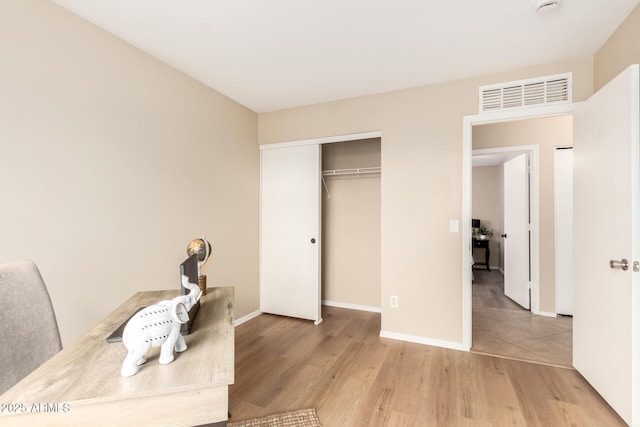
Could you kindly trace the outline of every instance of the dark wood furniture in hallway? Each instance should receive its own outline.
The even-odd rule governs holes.
[[[485,262],[481,263],[475,262],[473,266],[485,266],[486,270],[490,271],[489,261],[490,257],[490,243],[489,245],[490,240],[484,239],[480,239],[472,238],[472,244],[473,249],[480,248],[484,249],[484,256]],[[474,260],[476,259],[474,256]]]

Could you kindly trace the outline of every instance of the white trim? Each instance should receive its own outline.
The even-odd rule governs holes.
[[[471,213],[472,204],[472,126],[476,122],[471,120],[471,116],[464,116],[463,121],[462,167],[462,231],[461,235],[462,241],[462,262],[463,266],[462,271],[462,337],[461,348],[465,351],[470,351],[471,347],[472,311],[472,284],[473,278],[471,260],[472,262],[472,239],[471,226],[472,212]],[[492,115],[487,113],[485,117]]]
[[[380,337],[409,342],[445,348],[456,350],[469,351],[468,349],[463,348],[463,346],[458,342],[439,340],[417,336],[381,330],[380,333]]]
[[[365,139],[375,138],[379,138],[383,135],[381,131],[370,131],[368,132],[356,133],[352,134],[340,135],[323,137],[301,140],[290,141],[277,143],[263,144],[259,146],[260,150],[282,148],[307,145],[325,144],[326,143],[342,142]]]
[[[326,300],[322,300],[322,305],[333,307],[355,310],[371,312],[380,313],[382,311],[380,307],[367,306],[341,302]]]
[[[490,271],[497,271],[504,275],[504,270],[499,266],[490,266]],[[486,271],[486,267],[483,266],[479,268],[474,268],[473,271]]]
[[[540,314],[540,236],[539,232],[540,228],[540,162],[539,147],[537,144],[531,153],[530,168],[530,225],[530,247],[531,269],[531,312],[534,314]]]
[[[558,317],[557,313],[550,312],[546,312],[540,311],[536,313],[537,315],[546,317],[550,317],[554,318]]]
[[[489,266],[489,270],[492,271],[499,270],[501,271],[500,267],[498,266]],[[486,271],[486,267],[484,265],[478,268],[475,268],[472,270],[477,271]]]
[[[526,119],[548,117],[572,114],[576,104],[555,105],[526,110],[506,111],[477,115],[463,116],[462,167],[462,222],[463,226],[461,236],[462,242],[462,338],[461,349],[467,351],[471,350],[472,336],[472,300],[471,263],[471,229],[472,181],[472,129],[474,125],[503,122]],[[533,232],[538,233],[537,226]]]
[[[640,354],[640,339],[638,339],[638,332],[640,329],[640,274],[634,271],[631,278],[632,294],[632,299],[631,303],[632,311],[632,330],[634,331],[631,346],[631,359],[637,361]],[[640,211],[640,175],[640,144],[631,144],[630,155],[629,157],[631,173],[631,206],[632,218],[636,218]],[[631,380],[632,386],[631,392],[632,400],[631,419],[639,423],[640,417],[640,369],[634,369],[632,374],[633,376]],[[633,243],[631,249],[631,257],[632,263],[640,260],[640,229],[637,219],[631,223],[631,237]],[[636,93],[640,90],[639,69],[639,65],[635,64],[630,67],[634,77],[631,81],[632,91]],[[640,140],[640,125],[636,116],[636,120],[632,120],[631,137],[634,142]],[[640,108],[638,97],[632,97],[631,111],[638,111]]]
[[[486,113],[475,115],[463,116],[463,126],[468,123],[472,126],[475,125],[496,123],[529,119],[549,117],[572,114],[575,107],[578,103],[567,104],[538,107],[534,109],[517,110]],[[471,141],[469,141],[471,147]]]
[[[236,327],[258,316],[263,313],[262,312],[258,310],[244,316],[240,318],[235,320],[233,323],[234,327]]]

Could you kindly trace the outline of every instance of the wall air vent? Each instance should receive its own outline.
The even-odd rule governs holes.
[[[480,113],[500,111],[568,103],[572,103],[572,73],[562,74],[485,86],[479,87]]]

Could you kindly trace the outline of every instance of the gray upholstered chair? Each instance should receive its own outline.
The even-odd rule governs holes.
[[[62,345],[52,304],[44,282],[38,268],[32,261],[25,260],[0,264],[0,395],[10,388],[62,349]]]

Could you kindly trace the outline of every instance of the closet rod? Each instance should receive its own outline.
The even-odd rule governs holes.
[[[381,173],[381,167],[368,167],[366,168],[340,169],[338,170],[326,170],[322,171],[322,176],[345,175],[367,174],[369,173]]]

